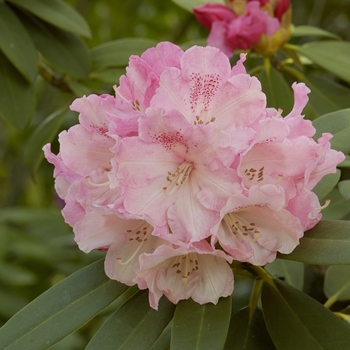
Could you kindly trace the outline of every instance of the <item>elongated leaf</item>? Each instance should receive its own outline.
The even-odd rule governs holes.
[[[291,36],[293,37],[314,36],[319,36],[331,38],[336,39],[340,39],[340,37],[336,35],[325,30],[321,29],[317,27],[306,25],[301,25],[303,26],[298,26],[293,28],[291,32]]]
[[[270,335],[277,349],[290,350],[301,349],[316,350],[325,349],[323,350],[348,349],[350,342],[350,327],[338,318],[330,311],[311,297],[303,293],[276,278],[274,287],[266,283],[263,284],[261,299],[266,325]]]
[[[238,311],[231,319],[229,331],[224,350],[238,349],[253,350],[273,350],[275,347],[267,331],[262,311],[258,307],[255,311],[251,319],[249,313],[249,306]]]
[[[91,37],[91,33],[88,25],[84,18],[72,7],[63,1],[59,0],[8,0],[10,2],[16,5],[21,7],[31,13],[45,21],[57,27],[76,34],[81,35],[88,37]]]
[[[340,181],[338,185],[339,191],[343,197],[347,200],[349,200],[350,198],[350,180],[342,180],[344,181]]]
[[[67,112],[67,106],[66,106],[52,114],[41,123],[36,129],[28,140],[26,144],[24,155],[25,162],[29,169],[34,172],[39,168],[40,164],[44,157],[42,149],[45,144],[51,142],[57,133],[62,123],[66,116]]]
[[[279,278],[283,278],[287,283],[300,290],[303,288],[304,276],[304,265],[299,262],[277,259],[271,263],[266,265],[265,268],[270,274]]]
[[[170,349],[171,332],[172,324],[172,320],[163,331],[162,333],[157,340],[150,349],[151,350],[159,350]]]
[[[96,315],[128,289],[128,287],[115,281],[109,279],[104,272],[104,261],[100,260],[75,273],[61,282],[51,288],[28,305],[9,320],[0,330],[0,348],[8,350],[35,350],[46,349],[84,324]]]
[[[101,68],[102,67],[124,67],[128,65],[130,55],[140,55],[148,48],[156,46],[158,42],[151,40],[147,39],[135,38],[129,38],[127,39],[120,39],[102,44],[91,49],[91,54],[92,62],[93,66]]]
[[[175,3],[181,7],[191,12],[192,12],[193,8],[203,5],[209,1],[203,0],[171,0]],[[224,0],[212,0],[211,3],[217,3],[224,4]]]
[[[328,174],[322,178],[322,179],[315,187],[312,191],[318,196],[319,200],[321,200],[325,198],[337,184],[340,178],[341,173],[339,169],[337,169],[336,173],[332,174]]]
[[[325,276],[324,285],[324,289],[325,295],[329,298],[333,298],[338,301],[350,300],[350,266],[330,266],[327,270]]]
[[[299,46],[295,49],[301,54],[305,56],[318,65],[324,69],[334,74],[345,81],[350,82],[350,63],[349,59],[350,53],[350,42],[334,41],[318,41]]]
[[[347,216],[350,212],[350,201],[344,198],[340,192],[338,188],[334,188],[327,196],[327,199],[331,200],[330,201],[330,205],[326,208],[322,210],[322,216],[323,220],[338,220],[342,219]]]
[[[56,68],[76,78],[87,78],[90,68],[90,56],[85,44],[77,35],[73,34],[50,25],[40,20],[33,17],[21,16],[21,19],[31,36],[36,46],[43,56]]]
[[[350,108],[350,89],[347,88],[329,79],[325,79],[321,77],[311,76],[307,76],[305,81],[307,85],[311,90],[309,97],[310,99],[304,111],[307,118],[313,120],[327,113],[331,113],[340,109]]]
[[[217,305],[209,304],[199,305],[191,299],[185,301],[181,301],[177,306],[173,322],[171,341],[171,350],[207,350],[222,349],[225,343],[227,335],[231,314],[231,297],[220,299]]]
[[[267,97],[267,106],[276,108],[276,109],[280,108],[284,111],[283,115],[287,114],[291,111],[293,104],[293,96],[291,87],[287,83],[281,74],[274,68],[271,66],[267,69],[263,69],[259,78],[261,82],[263,91],[264,91]]]
[[[8,122],[20,129],[24,129],[30,120],[34,112],[35,104],[35,91],[33,86],[26,81],[23,77],[13,66],[4,55],[0,51],[0,116]]]
[[[329,265],[335,265],[350,264],[350,221],[320,221],[314,228],[306,232],[300,243],[293,252],[287,255],[279,254],[278,257],[284,259],[303,262],[308,264]]]
[[[91,73],[89,77],[91,79],[95,79],[99,81],[113,85],[118,84],[119,80],[120,77],[126,73],[125,68],[107,68],[97,72],[96,71]]]
[[[173,316],[175,307],[168,299],[162,298],[157,312],[149,306],[148,291],[139,291],[116,311],[106,322],[96,334],[89,343],[86,349],[91,350],[100,348],[106,350],[122,350],[120,349],[131,350],[148,349],[154,344]]]
[[[348,155],[346,155],[346,159],[338,165],[338,166],[342,168],[342,167],[345,168],[350,168],[350,156]]]
[[[316,119],[313,123],[317,131],[315,137],[316,138],[321,137],[322,133],[327,132],[332,133],[334,137],[330,141],[333,148],[343,152],[347,154],[350,152],[350,144],[349,140],[350,130],[350,108],[326,114]]]
[[[31,38],[21,23],[13,12],[4,3],[0,2],[0,49],[28,82],[33,82],[37,76],[38,68],[38,54]]]

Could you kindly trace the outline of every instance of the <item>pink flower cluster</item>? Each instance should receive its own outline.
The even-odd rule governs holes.
[[[336,170],[336,165],[344,159],[343,154],[330,149],[330,134],[324,134],[316,142],[311,138],[316,132],[310,121],[304,120],[301,113],[308,100],[308,88],[303,84],[293,84],[295,103],[291,112],[283,118],[280,110],[266,108],[266,99],[258,79],[247,74],[243,65],[244,54],[232,69],[228,58],[215,47],[193,47],[184,52],[178,46],[165,42],[144,52],[141,57],[131,56],[126,76],[121,77],[119,87],[115,87],[116,95],[93,95],[77,99],[71,105],[72,110],[79,112],[80,123],[59,135],[60,149],[58,156],[51,153],[49,144],[44,147],[46,157],[55,167],[56,191],[65,202],[63,214],[67,223],[73,227],[77,244],[85,253],[94,249],[107,250],[105,269],[108,276],[128,285],[136,284],[142,289],[149,289],[150,305],[156,309],[163,294],[174,303],[190,298],[201,304],[208,302],[217,303],[220,297],[230,295],[233,290],[233,274],[229,264],[234,260],[260,265],[272,262],[278,252],[289,254],[297,245],[304,231],[314,226],[321,218],[321,206],[312,189],[323,176]]]
[[[254,45],[258,44],[263,35],[270,37],[277,32],[281,26],[283,16],[290,8],[290,0],[278,0],[274,1],[268,0],[226,0],[227,6],[215,3],[208,3],[194,9],[194,14],[198,21],[205,27],[210,30],[208,41],[208,45],[220,48],[230,58],[236,49],[248,50],[254,47]],[[288,37],[284,38],[285,35],[280,35],[273,41],[278,41],[285,42]],[[270,54],[271,48],[261,48]],[[276,47],[272,48],[275,52],[278,48],[279,43]],[[271,46],[264,42],[261,46]]]

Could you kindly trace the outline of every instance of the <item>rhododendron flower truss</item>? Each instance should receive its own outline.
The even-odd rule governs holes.
[[[141,289],[149,289],[150,305],[156,309],[163,294],[173,302],[190,298],[201,304],[208,302],[216,304],[219,298],[230,295],[233,289],[232,260],[261,266],[274,260],[278,252],[287,254],[293,251],[306,230],[316,225],[321,218],[322,207],[312,190],[325,174],[334,173],[345,155],[329,148],[332,135],[326,133],[314,142],[315,128],[301,113],[308,100],[309,89],[303,84],[293,84],[295,102],[291,112],[284,117],[278,108],[266,108],[266,97],[257,78],[248,75],[243,65],[245,55],[231,68],[227,55],[212,47],[192,47],[185,52],[173,44],[164,42],[145,52],[141,57],[132,56],[126,74],[115,88],[115,96],[93,95],[75,100],[70,108],[79,112],[79,124],[59,134],[60,150],[58,156],[52,153],[48,144],[44,148],[46,158],[55,166],[56,191],[66,204],[62,212],[67,223],[73,227],[76,241],[82,251],[88,252],[94,249],[106,251],[105,269],[108,276],[128,285],[137,285]]]

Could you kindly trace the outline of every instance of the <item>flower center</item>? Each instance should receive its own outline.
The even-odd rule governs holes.
[[[168,195],[172,194],[175,190],[177,188],[183,184],[188,180],[190,173],[193,168],[193,164],[192,163],[184,162],[182,165],[177,167],[174,172],[172,172],[168,171],[166,178],[166,180],[170,183],[165,187],[163,188],[164,194]]]
[[[257,225],[253,222],[248,222],[248,221],[238,217],[238,216],[232,213],[229,213],[225,215],[223,219],[223,223],[226,224],[229,229],[229,231],[233,233],[234,235],[238,235],[244,240],[247,242],[251,243],[256,242],[260,234],[260,231],[254,226]]]
[[[126,230],[126,232],[127,238],[129,242],[129,245],[132,244],[133,248],[129,249],[127,249],[133,253],[130,256],[126,261],[122,261],[122,257],[117,257],[116,259],[120,265],[126,265],[132,261],[140,250],[146,241],[147,241],[153,230],[153,227],[150,225],[145,221],[141,221],[140,223],[136,225],[133,229],[130,229]]]
[[[245,169],[244,173],[246,177],[247,177],[249,181],[254,181],[255,179],[258,183],[259,182],[264,180],[264,166],[257,170],[255,168]]]
[[[186,255],[182,255],[177,257],[175,262],[172,266],[172,269],[174,269],[176,274],[181,275],[182,280],[184,285],[185,284],[186,284],[188,278],[191,274],[199,269],[199,265],[198,260],[197,253],[190,253]]]

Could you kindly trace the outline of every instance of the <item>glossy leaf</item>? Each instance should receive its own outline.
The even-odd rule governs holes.
[[[316,119],[313,124],[317,131],[314,139],[318,138],[325,132],[333,133],[333,137],[330,141],[333,148],[340,151],[344,152],[346,154],[350,152],[350,144],[349,140],[350,130],[350,108],[326,114]]]
[[[339,182],[338,187],[340,194],[347,200],[349,200],[350,198],[350,180],[344,180]]]
[[[318,196],[319,200],[321,200],[325,198],[337,184],[340,178],[341,173],[339,169],[337,169],[336,173],[330,174],[328,174],[322,178],[320,182],[314,187],[312,191]]]
[[[17,17],[6,4],[0,2],[0,49],[28,82],[33,82],[37,76],[38,70],[38,54],[31,38]]]
[[[251,350],[273,350],[275,347],[267,331],[262,311],[258,307],[255,311],[251,319],[249,313],[250,312],[249,307],[245,307],[238,312],[231,318],[230,326],[224,350],[240,349]]]
[[[65,2],[61,0],[49,0],[51,1],[43,0],[7,0],[10,2],[22,8],[38,17],[47,22],[57,27],[76,34],[85,36],[90,38],[91,33],[88,25],[84,18],[71,6]]]
[[[323,349],[327,350],[342,349],[347,349],[350,343],[350,327],[341,320],[316,300],[283,282],[275,279],[275,288],[269,284],[264,283],[262,290],[261,299],[266,325],[270,335],[277,349],[290,350],[300,349],[315,350]]]
[[[193,8],[203,5],[209,1],[203,0],[171,0],[179,6],[191,12],[192,12]],[[224,0],[212,0],[211,3],[217,3],[224,4]]]
[[[34,112],[35,104],[35,91],[33,85],[29,84],[0,51],[0,116],[8,122],[20,129],[24,129],[29,122]]]
[[[278,257],[284,259],[303,262],[308,264],[329,265],[333,265],[350,264],[350,233],[350,221],[320,221],[315,227],[308,231],[306,231],[303,238],[301,238],[300,243],[293,252],[287,255],[279,254]]]
[[[276,277],[281,278],[289,284],[298,289],[302,291],[304,279],[304,265],[299,262],[277,259],[275,261],[266,265],[265,268],[271,275]]]
[[[0,348],[8,350],[35,350],[46,349],[83,325],[96,315],[128,289],[128,287],[115,281],[109,279],[104,272],[104,261],[100,260],[80,270],[54,286],[29,304],[9,320],[0,330]]]
[[[291,111],[293,104],[293,95],[291,87],[287,83],[281,74],[274,68],[271,66],[267,69],[263,69],[260,75],[259,79],[261,82],[263,90],[267,97],[267,107],[281,108],[283,111],[283,115],[287,114]]]
[[[28,140],[25,148],[24,155],[24,159],[27,166],[33,173],[39,168],[40,164],[43,159],[44,155],[42,149],[45,144],[51,142],[57,134],[62,123],[66,116],[67,112],[67,105],[52,114],[41,123],[34,131]]]
[[[90,56],[86,46],[82,40],[76,35],[47,24],[38,19],[23,16],[21,18],[32,38],[36,46],[45,59],[57,69],[74,77],[79,78],[87,78],[90,68]]]
[[[148,48],[156,46],[157,42],[149,39],[133,38],[128,39],[120,39],[101,44],[91,49],[91,54],[92,62],[93,66],[101,68],[102,67],[124,67],[128,65],[130,55],[140,55]]]
[[[220,299],[217,305],[209,304],[200,305],[191,299],[184,301],[180,301],[177,305],[172,326],[171,345],[171,350],[207,350],[222,349],[225,343],[227,335],[231,314],[231,297]]]
[[[345,81],[350,82],[350,63],[349,59],[350,53],[350,43],[341,41],[317,41],[315,42],[308,43],[302,46],[295,47],[298,52],[308,58],[313,62],[321,67],[326,70],[334,74]]]
[[[341,301],[350,300],[350,266],[329,266],[325,274],[324,287],[324,292],[327,297],[335,299],[335,301]]]
[[[306,76],[305,82],[312,92],[309,95],[309,101],[304,110],[304,112],[308,119],[313,120],[327,113],[331,113],[340,109],[350,108],[350,90],[344,86],[337,83],[329,79],[325,79],[321,77],[311,76]]]
[[[345,199],[340,193],[338,188],[334,188],[327,196],[327,199],[331,200],[330,201],[330,205],[324,209],[322,211],[322,216],[323,220],[338,220],[342,219],[350,213],[350,201]]]
[[[106,350],[110,349],[113,350],[130,350],[149,349],[156,341],[170,321],[174,314],[175,306],[169,300],[164,297],[160,302],[158,312],[149,306],[148,294],[148,290],[137,292],[134,296],[124,303],[104,324],[91,340],[85,350],[91,350],[100,348]]]
[[[303,25],[292,28],[291,35],[293,37],[314,36],[319,36],[331,38],[336,39],[340,39],[340,37],[334,34],[320,28],[312,26],[306,25]]]

